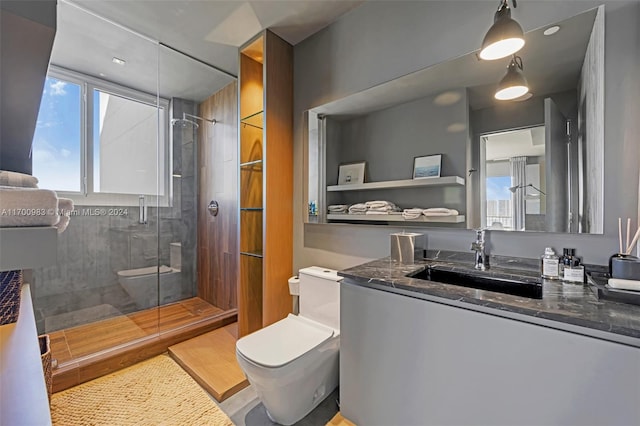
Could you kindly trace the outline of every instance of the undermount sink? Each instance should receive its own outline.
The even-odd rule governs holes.
[[[429,266],[425,269],[407,276],[418,279],[426,280],[472,288],[491,291],[537,299],[542,299],[542,284],[540,279],[525,277],[522,279],[518,279],[511,276],[502,276],[498,273],[488,271],[468,272],[464,272],[447,270],[432,266]]]

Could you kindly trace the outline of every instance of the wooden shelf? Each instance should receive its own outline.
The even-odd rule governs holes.
[[[46,387],[40,355],[40,351],[29,285],[25,283],[22,288],[18,322],[0,326],[0,366],[2,366],[0,378],[0,389],[2,396],[0,400],[0,425],[50,425],[51,421]]]
[[[417,223],[461,223],[465,222],[465,215],[449,216],[422,216],[417,219],[407,220],[401,215],[394,214],[388,215],[383,214],[377,215],[355,214],[327,214],[327,220],[357,221],[394,222]]]
[[[263,254],[260,252],[255,252],[257,253],[251,252],[245,252],[241,251],[240,253],[241,255],[248,256],[256,258],[263,258]]]
[[[465,179],[458,176],[448,176],[444,177],[436,178],[412,179],[375,182],[369,182],[361,184],[336,185],[328,186],[327,188],[327,192],[348,191],[375,190],[380,189],[395,189],[434,186],[440,186],[465,185]]]
[[[257,112],[252,114],[246,117],[241,118],[240,122],[244,125],[248,125],[259,129],[263,129],[263,125],[264,121],[263,116],[263,111],[259,111]]]

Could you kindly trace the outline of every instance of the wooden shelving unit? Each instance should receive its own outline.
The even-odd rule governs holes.
[[[388,181],[374,182],[368,182],[361,184],[337,185],[327,186],[327,191],[330,192],[355,191],[385,189],[396,189],[421,187],[436,186],[465,185],[465,179],[458,176],[447,176],[445,177],[435,178],[413,179]]]
[[[238,293],[238,333],[240,337],[273,323],[285,317],[290,311],[290,299],[287,280],[292,275],[293,218],[292,214],[293,192],[293,51],[293,47],[266,29],[240,49],[240,73],[239,78],[240,120],[240,189],[239,231],[240,235],[240,279]]]

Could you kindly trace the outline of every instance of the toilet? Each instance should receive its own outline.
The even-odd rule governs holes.
[[[117,271],[118,280],[120,284],[136,305],[137,309],[141,310],[169,303],[175,302],[181,299],[182,288],[181,271],[181,247],[179,242],[170,244],[170,266],[163,265]],[[158,299],[158,287],[160,290],[160,299]]]
[[[299,270],[299,293],[300,312],[298,316],[290,314],[285,318],[238,340],[236,346],[236,356],[239,364],[265,407],[270,420],[284,425],[290,425],[298,421],[308,414],[337,387],[339,378],[339,367],[340,325],[339,286],[342,278],[337,275],[337,271],[315,266]]]

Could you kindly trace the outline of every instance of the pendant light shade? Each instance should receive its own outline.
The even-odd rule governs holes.
[[[511,18],[511,9],[509,8],[507,0],[503,0],[500,5],[494,16],[494,23],[485,36],[482,43],[482,48],[478,56],[484,60],[494,60],[506,57],[515,53],[521,49],[525,43],[523,29],[516,21]],[[516,4],[514,1],[514,8]]]
[[[529,89],[527,81],[522,71],[523,67],[522,60],[519,56],[513,55],[505,75],[499,83],[494,97],[499,100],[510,100],[522,97],[529,92]]]

